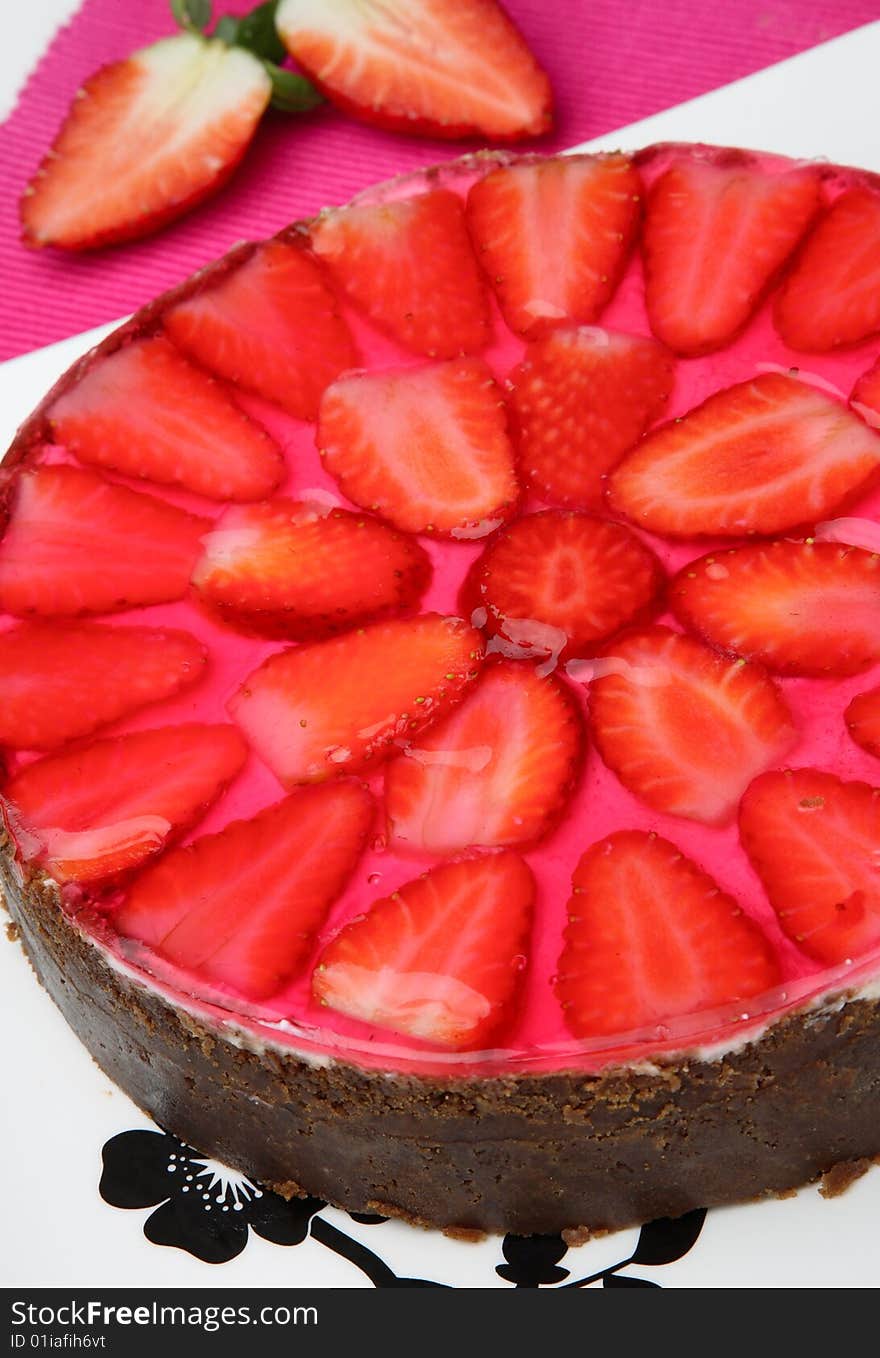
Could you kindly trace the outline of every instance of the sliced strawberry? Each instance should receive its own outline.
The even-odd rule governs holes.
[[[624,1034],[675,1018],[746,1000],[777,985],[782,980],[776,954],[761,930],[707,873],[665,838],[639,830],[619,831],[592,845],[583,855],[574,874],[568,921],[555,987],[571,1031],[579,1038]]]
[[[461,198],[451,191],[440,189],[409,198],[347,207],[322,213],[310,231],[314,249],[329,267],[338,284],[375,324],[410,350],[436,358],[449,358],[483,349],[491,335],[486,292],[469,241]]]
[[[431,564],[420,544],[374,518],[306,500],[277,499],[260,505],[229,508],[203,540],[204,550],[192,578],[203,599],[233,625],[262,634],[301,640],[329,635],[359,623],[415,607],[430,578]]]
[[[560,817],[578,774],[582,755],[582,726],[579,712],[566,690],[552,677],[540,678],[530,667],[503,660],[487,666],[466,699],[450,715],[415,740],[404,744],[404,754],[387,765],[385,779],[386,803],[391,836],[400,846],[442,855],[475,846],[531,845],[544,837]]]
[[[244,389],[275,403],[299,419],[315,419],[320,397],[327,385],[358,360],[356,349],[335,299],[313,257],[300,245],[273,239],[258,246],[245,262],[215,281],[209,275],[204,286],[168,310],[163,317],[164,328],[178,346],[205,367]]]
[[[510,374],[510,404],[520,476],[546,501],[595,509],[603,507],[605,476],[662,412],[673,384],[673,360],[663,347],[652,340],[591,327],[557,329],[529,344],[523,362]]]
[[[425,613],[413,619],[383,622],[327,640],[292,648],[271,657],[247,678],[228,708],[262,759],[286,787],[357,771],[394,753],[393,740],[403,737],[410,739],[460,701],[479,670],[483,652],[480,634],[460,619]]]
[[[245,50],[183,32],[142,49],[126,59],[101,68],[79,90],[52,147],[21,199],[24,238],[31,245],[84,249],[145,235],[186,211],[221,186],[239,163],[270,100],[272,85],[261,61]]]
[[[880,944],[880,882],[877,859],[880,836],[880,790],[860,782],[844,782],[830,773],[807,768],[764,774],[749,787],[740,807],[740,838],[786,933],[809,955],[826,964],[840,963]]]
[[[849,702],[844,714],[847,728],[852,737],[860,746],[873,755],[880,757],[880,688],[876,688],[858,695]]]
[[[754,777],[783,756],[797,738],[791,716],[777,688],[762,670],[744,661],[727,659],[695,640],[658,625],[629,635],[613,644],[604,675],[591,683],[590,704],[593,735],[603,759],[626,787],[653,809],[710,824],[724,824],[732,818],[742,793]]]
[[[778,296],[775,311],[776,325],[783,339],[793,348],[820,352],[859,341],[880,329],[880,192],[855,187],[838,197],[810,234]]]
[[[275,994],[301,968],[330,906],[344,888],[364,845],[373,815],[373,801],[366,789],[348,780],[301,790],[247,820],[234,821],[218,833],[202,837],[163,856],[158,863],[138,878],[112,922],[122,935],[141,940],[169,961],[258,1001]]]
[[[749,162],[716,163],[695,157],[678,159],[652,185],[647,198],[643,241],[646,275],[646,304],[653,333],[677,353],[693,357],[721,348],[743,328],[819,208],[819,174],[813,167],[772,174]]]
[[[160,851],[171,838],[192,825],[242,767],[247,749],[233,726],[185,724],[141,731],[101,740],[71,751],[50,756],[24,767],[2,791],[12,808],[12,821],[22,857],[38,862],[57,881],[85,883],[104,881],[126,873]]]
[[[406,531],[425,532],[462,539],[486,536],[508,516],[519,494],[500,390],[487,366],[479,359],[460,359],[413,369],[360,374],[340,379],[327,390],[321,404],[317,442],[326,466],[351,501],[378,513]]]
[[[451,5],[442,0],[337,0],[330,6],[323,0],[281,0],[276,15],[277,30],[291,55],[333,103],[356,118],[400,132],[449,138],[477,135],[497,141],[512,141],[544,133],[552,126],[550,82],[512,22],[494,0],[458,0]]]
[[[817,521],[861,491],[880,465],[880,438],[844,406],[818,389],[774,371],[720,391],[682,417],[648,434],[622,461],[609,477],[610,505],[646,530],[671,536],[768,534]]]
[[[880,660],[880,556],[835,542],[776,541],[745,546],[709,555],[688,564],[674,580],[670,594],[671,605],[682,622],[716,647],[757,660],[774,671],[788,675],[839,676],[854,674]]]
[[[664,577],[659,562],[632,532],[623,526],[571,511],[549,510],[520,518],[495,536],[472,567],[461,593],[462,611],[496,639],[492,647],[515,658],[560,659],[594,652],[599,643],[626,625],[646,615],[658,593]]]
[[[179,599],[185,592],[208,522],[155,498],[109,482],[92,472],[58,464],[19,474],[14,484],[12,510],[0,547],[0,607],[13,614],[72,615],[90,612],[106,612]]]
[[[50,408],[48,415],[55,439],[83,462],[159,483],[178,485],[212,499],[248,501],[260,498],[275,489],[285,472],[281,451],[265,431],[235,405],[221,385],[192,365],[164,337],[136,340],[93,364]]]
[[[26,750],[47,750],[91,733],[99,727],[170,696],[203,677],[207,657],[204,647],[187,632],[139,627],[111,627],[93,623],[33,622],[21,623],[0,634],[0,745]]]
[[[530,869],[518,855],[508,852],[443,865],[412,881],[345,926],[324,949],[313,976],[313,994],[323,1004],[358,1020],[452,1049],[475,1048],[486,1042],[512,1014],[522,972],[526,964],[535,887]]]
[[[508,325],[516,332],[532,336],[564,321],[595,322],[615,291],[637,231],[640,211],[641,181],[628,159],[620,154],[566,156],[522,162],[496,169],[470,189],[466,212],[479,259],[494,290]]]
[[[850,406],[873,428],[880,428],[880,357],[872,366],[860,376],[854,386],[850,399]]]

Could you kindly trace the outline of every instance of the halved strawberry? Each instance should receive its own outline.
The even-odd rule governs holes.
[[[582,857],[575,872],[564,946],[554,987],[571,1031],[580,1038],[623,1034],[733,1002],[742,1002],[777,985],[781,979],[778,959],[763,932],[707,873],[665,838],[635,830],[623,830],[592,845]]]
[[[682,622],[716,647],[757,660],[774,671],[788,675],[841,676],[857,673],[880,659],[880,556],[835,542],[785,541],[760,543],[711,554],[688,564],[673,581],[669,602]]]
[[[178,485],[211,499],[255,501],[275,489],[285,473],[281,451],[267,433],[236,406],[222,386],[188,362],[166,338],[156,337],[134,341],[94,363],[48,410],[54,440],[76,455],[80,461],[163,484]]]
[[[388,764],[384,780],[390,836],[402,847],[446,855],[473,846],[490,847],[533,844],[543,838],[561,815],[578,773],[582,755],[582,725],[579,711],[566,690],[552,676],[541,678],[530,667],[503,660],[487,666],[465,700],[449,716],[403,747],[405,753]]]
[[[497,296],[507,324],[516,332],[532,336],[564,321],[595,322],[615,291],[636,234],[640,214],[641,182],[629,159],[619,154],[565,156],[529,161],[498,168],[470,188],[466,213],[479,260]]]
[[[326,467],[350,500],[385,517],[404,530],[465,539],[486,536],[508,516],[519,494],[501,393],[487,366],[480,359],[458,359],[417,368],[359,374],[341,379],[328,388],[321,403],[317,440]]]
[[[373,815],[373,801],[367,789],[349,780],[301,790],[247,820],[234,821],[218,833],[202,837],[163,856],[157,864],[139,876],[112,922],[120,934],[143,941],[163,958],[257,1001],[271,996],[300,969],[329,908],[345,886],[364,845]]]
[[[256,247],[251,256],[217,281],[209,276],[203,286],[165,312],[162,324],[177,346],[207,368],[243,388],[281,406],[297,418],[314,420],[321,395],[328,384],[357,361],[356,349],[338,305],[314,259],[302,245],[272,239]]]
[[[146,730],[105,739],[30,763],[3,788],[3,796],[11,805],[10,817],[22,858],[36,862],[59,882],[92,883],[119,877],[159,852],[170,839],[194,823],[240,769],[248,751],[235,727],[223,725],[184,724]]]
[[[227,706],[255,749],[285,786],[322,780],[340,774],[355,772],[392,754],[396,737],[411,738],[461,700],[479,670],[483,655],[481,635],[460,619],[429,613],[411,619],[382,622],[323,641],[307,644],[273,655],[249,676]]]
[[[375,518],[311,501],[279,498],[259,505],[228,508],[203,540],[203,554],[197,563],[192,579],[202,598],[233,625],[265,635],[302,640],[328,635],[364,621],[414,608],[431,577],[431,564],[421,545]]]
[[[389,897],[376,902],[367,914],[350,921],[325,947],[313,976],[313,993],[321,1003],[361,1021],[452,1049],[476,1048],[485,1043],[511,1015],[527,957],[535,886],[530,868],[517,855],[507,852],[443,865],[401,887]]]
[[[880,688],[874,688],[858,695],[851,700],[846,709],[844,715],[847,728],[854,741],[871,754],[880,758]]]
[[[543,500],[593,509],[602,508],[605,476],[662,412],[672,387],[674,367],[671,355],[656,341],[591,327],[559,328],[529,344],[523,361],[509,376],[510,402],[519,473]]]
[[[95,729],[172,695],[203,677],[207,657],[204,647],[185,631],[139,627],[113,627],[89,622],[51,623],[23,622],[0,634],[0,745],[26,750],[47,750],[92,733]]]
[[[626,527],[573,511],[549,510],[522,517],[496,535],[472,566],[461,593],[461,609],[497,640],[492,647],[511,657],[555,660],[592,653],[605,638],[647,614],[665,579],[659,563],[650,550]]]
[[[818,389],[785,374],[769,372],[714,394],[687,414],[648,434],[609,475],[610,505],[646,530],[671,536],[768,534],[815,522],[862,491],[880,465],[880,437],[840,403]]]
[[[860,376],[854,386],[850,399],[850,406],[873,428],[880,428],[880,357],[872,366]]]
[[[793,348],[820,352],[862,340],[880,328],[880,191],[854,187],[837,198],[809,235],[777,298],[774,318],[782,338]]]
[[[732,818],[742,793],[754,777],[783,756],[797,738],[790,713],[774,682],[759,668],[743,660],[729,660],[695,640],[658,625],[632,634],[613,644],[604,675],[590,684],[591,729],[602,758],[629,790],[656,810],[712,824],[724,824]]]
[[[85,249],[147,234],[201,201],[226,181],[241,158],[272,95],[271,81],[261,61],[245,50],[183,32],[138,51],[126,59],[100,68],[79,90],[50,151],[20,201],[25,241],[30,244]]]
[[[677,353],[693,357],[723,347],[746,323],[819,209],[819,174],[813,167],[772,174],[745,160],[719,163],[693,157],[677,159],[651,186],[647,198],[643,240],[646,275],[646,304],[653,333]]]
[[[486,291],[470,245],[461,198],[450,190],[438,189],[411,198],[356,205],[323,213],[311,227],[312,247],[330,269],[336,281],[373,322],[410,350],[437,358],[448,358],[482,349],[491,337]]]
[[[803,951],[825,964],[835,964],[857,956],[880,943],[880,877],[878,873],[878,846],[880,842],[880,790],[861,782],[844,782],[830,773],[808,768],[766,773],[749,787],[740,807],[740,838],[785,931]]]
[[[552,126],[550,83],[515,26],[495,0],[458,0],[451,5],[442,0],[333,0],[281,0],[276,15],[277,30],[291,55],[333,103],[354,117],[400,132],[451,138],[476,135],[498,141],[512,141],[543,133]]]
[[[113,611],[179,599],[186,591],[199,548],[199,541],[209,522],[155,498],[109,482],[93,472],[55,464],[22,473],[15,479],[10,517],[0,545],[0,608],[15,614],[67,615]]]

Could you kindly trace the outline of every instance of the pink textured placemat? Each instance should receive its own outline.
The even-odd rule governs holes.
[[[18,238],[17,201],[22,188],[48,146],[80,81],[98,66],[172,30],[166,0],[86,0],[69,25],[57,34],[0,133],[0,359],[27,351],[128,312],[241,239],[269,235],[289,221],[348,198],[371,181],[461,153],[462,144],[396,137],[354,123],[326,109],[302,121],[269,115],[239,172],[217,198],[152,239],[83,257],[25,250]],[[877,0],[739,0],[723,5],[687,0],[508,0],[507,7],[552,78],[557,99],[557,130],[540,144],[545,150],[575,144],[715,88],[879,17]],[[254,0],[216,0],[218,13],[249,10]]]

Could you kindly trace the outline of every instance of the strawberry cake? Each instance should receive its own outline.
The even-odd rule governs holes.
[[[0,859],[12,926],[40,978],[103,1069],[165,1128],[277,1190],[457,1231],[598,1232],[703,1206],[783,1193],[817,1177],[838,1188],[880,1153],[880,181],[861,171],[721,148],[665,144],[640,153],[546,158],[483,154],[389,184],[229,255],[144,309],[69,371],[20,431],[0,473]]]

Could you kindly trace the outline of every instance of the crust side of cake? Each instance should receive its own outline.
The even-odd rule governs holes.
[[[275,1044],[258,1048],[201,1021],[108,965],[99,950],[59,908],[55,891],[41,878],[22,882],[5,843],[0,845],[3,889],[23,947],[38,977],[101,1069],[159,1124],[200,1149],[288,1197],[310,1193],[351,1211],[377,1211],[448,1231],[546,1233],[576,1229],[592,1235],[700,1207],[734,1203],[786,1192],[844,1165],[880,1156],[880,1000],[854,999],[830,1008],[782,1018],[759,1039],[717,1060],[683,1060],[652,1068],[611,1068],[598,1075],[566,1074],[444,1080],[385,1075],[336,1061],[316,1065]]]

